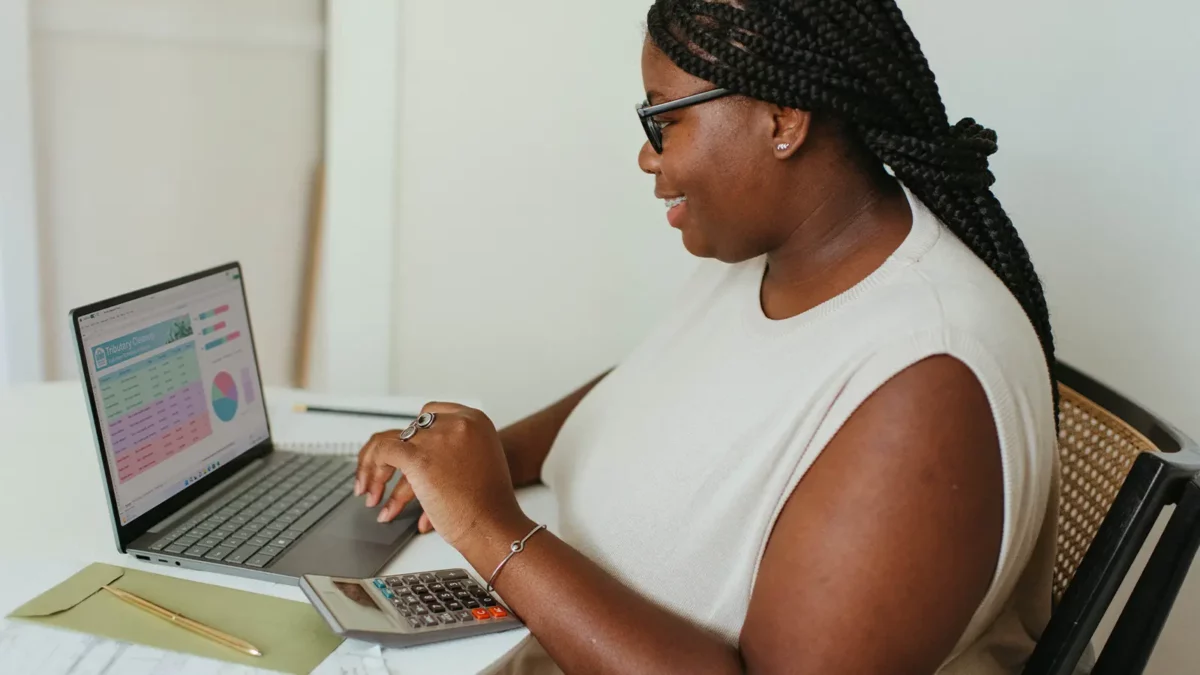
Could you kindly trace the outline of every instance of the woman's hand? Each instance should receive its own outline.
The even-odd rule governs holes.
[[[397,469],[403,474],[378,515],[381,522],[391,521],[414,496],[421,502],[425,517],[450,544],[456,547],[477,529],[520,520],[524,516],[517,502],[502,444],[491,420],[481,411],[451,403],[429,403],[421,412],[434,414],[434,422],[427,428],[421,428],[407,441],[400,440],[400,431],[388,431],[375,434],[359,453],[355,494],[368,494],[366,505],[371,508],[385,499],[384,489]]]

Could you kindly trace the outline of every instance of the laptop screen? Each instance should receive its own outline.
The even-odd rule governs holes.
[[[78,317],[87,380],[96,403],[99,432],[121,524],[126,525],[179,492],[204,480],[212,472],[269,438],[269,430],[251,338],[241,276],[237,269],[229,269]]]

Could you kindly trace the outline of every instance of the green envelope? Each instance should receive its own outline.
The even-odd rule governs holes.
[[[310,605],[303,603],[94,562],[78,573],[15,610],[8,617],[142,645],[298,675],[310,673],[344,641],[333,632]],[[124,590],[201,623],[247,641],[264,653],[261,657],[250,656],[208,640],[123,601],[100,588],[106,584]]]

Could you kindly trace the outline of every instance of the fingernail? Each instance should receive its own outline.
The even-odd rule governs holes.
[[[362,496],[362,482],[360,478],[356,478],[356,481],[354,487],[354,491],[356,496]]]
[[[367,507],[374,507],[378,503],[378,499],[376,498],[374,494],[368,494],[365,502]]]
[[[389,513],[389,508],[385,508],[379,512],[377,519],[377,522],[384,522],[388,519]]]

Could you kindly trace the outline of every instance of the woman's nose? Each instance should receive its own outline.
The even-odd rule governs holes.
[[[654,150],[649,141],[646,141],[643,145],[638,155],[638,164],[641,170],[648,174],[658,174],[660,169],[661,156]]]

